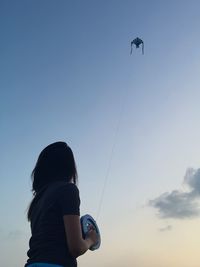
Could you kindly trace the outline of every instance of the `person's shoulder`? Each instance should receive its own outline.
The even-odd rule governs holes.
[[[66,200],[66,202],[72,199],[78,199],[76,200],[80,202],[80,196],[78,187],[73,183],[69,183],[65,182],[61,184],[60,185],[60,186],[56,193],[58,199]]]
[[[79,193],[79,190],[76,184],[69,182],[61,182],[59,186],[59,188],[62,192],[62,190],[67,191],[74,191],[78,193]]]
[[[71,182],[64,182],[63,185],[64,187],[77,189],[78,191],[78,189],[77,185]]]
[[[74,192],[79,194],[79,190],[77,186],[73,183],[68,182],[64,181],[55,181],[57,182],[53,182],[49,187],[48,190],[48,194],[59,194],[57,195],[67,192],[65,193],[70,192]]]

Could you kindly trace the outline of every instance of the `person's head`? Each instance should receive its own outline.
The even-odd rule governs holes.
[[[64,142],[56,142],[49,145],[41,151],[35,166],[33,170],[31,175],[32,181],[32,191],[34,196],[40,191],[48,186],[51,182],[61,181],[72,182],[77,185],[77,176],[76,164],[74,158],[73,153],[70,147]],[[30,220],[32,210],[34,203],[34,198],[30,205],[28,213],[28,219]]]
[[[76,166],[72,150],[65,142],[56,142],[49,145],[41,151],[35,166],[33,170],[31,175],[33,184],[32,185],[32,189],[33,193],[36,193],[45,186],[48,186],[49,183],[57,181],[63,181],[77,183],[77,173]]]

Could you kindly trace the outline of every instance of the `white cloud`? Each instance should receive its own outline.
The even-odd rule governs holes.
[[[167,226],[159,229],[160,232],[164,232],[172,230],[172,226],[171,225],[167,225]]]
[[[25,236],[25,232],[24,232],[20,230],[16,229],[14,230],[14,229],[8,232],[4,230],[0,231],[0,238],[6,242],[6,241],[10,242],[11,241],[15,241],[20,239],[24,237]]]
[[[191,190],[187,192],[183,192],[176,190],[174,190],[170,193],[166,192],[154,199],[149,201],[149,205],[157,209],[159,217],[164,218],[170,218],[181,219],[192,218],[200,216],[200,202],[199,204],[200,196],[200,169],[195,170],[191,168],[189,168],[186,172],[186,174],[184,178],[184,182],[188,187]]]
[[[24,234],[24,232],[20,230],[13,230],[9,232],[7,236],[8,239],[17,240],[21,238]]]

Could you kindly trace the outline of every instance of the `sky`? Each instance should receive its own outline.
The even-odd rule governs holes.
[[[0,121],[1,129],[0,150],[0,182],[1,186],[0,207],[1,218],[0,225],[0,239],[1,265],[5,267],[21,267],[26,262],[30,230],[26,217],[27,207],[32,198],[30,174],[42,149],[49,144],[56,141],[65,141],[71,146],[77,163],[81,204],[81,214],[90,214],[96,218],[101,232],[102,242],[100,249],[86,254],[78,258],[79,267],[131,267],[199,267],[200,224],[200,124],[199,120],[200,108],[199,102],[200,36],[200,2],[195,0],[171,1],[87,0],[83,1],[45,0],[0,0]],[[133,48],[133,52],[130,56],[130,42],[137,36],[144,40],[144,56],[141,50]]]

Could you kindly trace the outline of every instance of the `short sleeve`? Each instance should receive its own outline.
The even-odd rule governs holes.
[[[80,217],[80,204],[79,191],[75,184],[68,184],[61,187],[58,193],[59,194],[57,200],[58,200],[58,204],[61,211],[62,215],[79,215]]]

